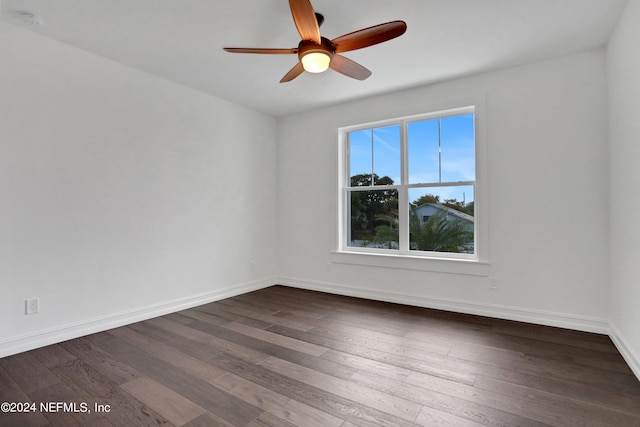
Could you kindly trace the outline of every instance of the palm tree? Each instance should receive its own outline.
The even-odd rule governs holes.
[[[397,249],[398,247],[399,237],[397,212],[396,215],[380,214],[376,216],[376,221],[383,222],[385,224],[379,225],[375,228],[376,233],[373,242],[382,247],[389,249]]]
[[[432,216],[426,222],[421,222],[417,215],[411,211],[409,224],[410,240],[410,249],[426,251],[445,252],[461,253],[468,252],[471,245],[474,239],[473,232],[468,229],[468,224],[457,218],[449,219],[446,212],[440,212]]]
[[[474,238],[473,231],[469,230],[469,225],[458,218],[448,218],[447,213],[443,211],[431,216],[426,222],[421,222],[416,212],[411,212],[409,225],[410,241],[410,249],[415,250],[439,252],[464,253],[470,252]],[[380,214],[376,216],[376,221],[385,223],[375,228],[376,233],[373,241],[380,247],[391,249],[397,248],[399,237],[398,222],[397,215]]]

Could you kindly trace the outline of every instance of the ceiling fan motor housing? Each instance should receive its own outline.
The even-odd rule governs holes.
[[[298,50],[298,56],[300,60],[306,55],[310,53],[323,53],[329,56],[330,58],[333,57],[335,49],[334,46],[328,38],[322,37],[321,40],[321,44],[318,44],[313,41],[309,40],[303,40],[299,43]]]

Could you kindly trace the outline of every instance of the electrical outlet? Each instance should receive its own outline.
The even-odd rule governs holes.
[[[492,290],[497,290],[498,286],[498,278],[496,277],[490,277],[489,280],[489,289]]]
[[[25,314],[28,315],[33,314],[37,314],[39,311],[39,299],[35,299],[26,300],[25,303]]]

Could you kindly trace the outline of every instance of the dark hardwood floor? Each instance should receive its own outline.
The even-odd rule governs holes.
[[[351,427],[356,426],[640,426],[640,384],[607,336],[358,299],[276,286],[158,318],[0,359],[0,402],[10,402],[36,410],[19,413],[0,413],[0,426],[253,426]]]

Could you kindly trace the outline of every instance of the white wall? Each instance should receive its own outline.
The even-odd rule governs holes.
[[[348,294],[602,332],[607,332],[608,213],[607,184],[607,118],[604,50],[596,50],[563,58],[372,98],[282,118],[279,124],[279,272],[282,282],[290,285]],[[489,266],[486,276],[419,271],[413,269],[351,265],[338,262],[341,258],[330,253],[337,248],[336,224],[337,218],[337,127],[432,111],[440,108],[466,105],[468,98],[485,99],[484,120],[488,152]],[[497,277],[498,290],[490,290],[488,276]]]
[[[614,340],[638,377],[640,377],[640,225],[638,221],[640,210],[640,169],[637,164],[640,157],[640,66],[640,2],[631,0],[628,4],[619,24],[612,37],[607,51],[610,135],[610,243],[611,247],[610,260],[610,287],[609,314]]]
[[[276,210],[276,121],[272,117],[190,90],[12,26],[2,22],[0,40],[0,357],[17,351],[251,289],[271,283],[276,274],[275,234]],[[26,316],[24,303],[28,298],[40,298],[40,314]]]

